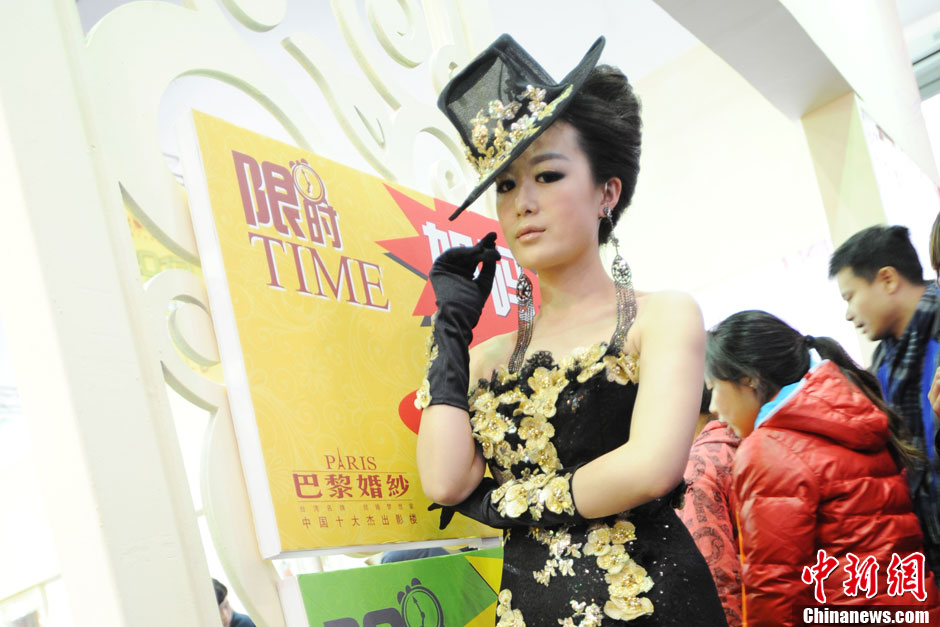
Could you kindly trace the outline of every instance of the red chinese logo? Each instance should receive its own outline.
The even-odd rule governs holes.
[[[843,588],[847,596],[855,597],[859,594],[859,590],[865,590],[867,599],[877,595],[878,587],[877,575],[879,566],[874,556],[869,556],[863,561],[850,552],[845,556],[849,563],[843,567],[849,575],[843,583]]]
[[[892,552],[890,564],[886,570],[887,580],[887,591],[890,596],[898,597],[910,592],[919,602],[926,601],[925,572],[925,556],[918,551],[903,558]],[[846,564],[843,568],[847,575],[842,585],[846,595],[850,597],[857,597],[861,591],[865,592],[866,598],[873,598],[878,592],[878,572],[880,567],[875,557],[870,555],[863,560],[849,551],[846,555]],[[824,549],[818,550],[815,564],[804,567],[801,576],[803,583],[814,586],[814,598],[819,603],[824,605],[827,601],[823,582],[838,568],[839,560],[835,557],[829,556]]]
[[[801,579],[805,584],[814,584],[814,596],[817,602],[824,604],[826,603],[826,597],[824,587],[824,582],[838,566],[838,560],[834,557],[828,556],[825,550],[821,549],[817,551],[817,558],[816,563],[812,566],[807,566],[803,568]]]
[[[924,577],[925,558],[922,553],[917,552],[902,558],[893,552],[887,572],[888,584],[888,595],[893,596],[900,596],[910,591],[917,600],[923,602],[926,598],[926,593]]]

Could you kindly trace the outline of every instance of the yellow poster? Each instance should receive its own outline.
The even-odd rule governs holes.
[[[193,121],[198,144],[183,158],[195,229],[262,554],[267,558],[289,551],[436,539],[493,536],[495,531],[458,516],[445,531],[438,531],[438,512],[428,512],[416,470],[415,449],[419,413],[413,406],[414,392],[423,377],[428,326],[435,302],[426,276],[435,257],[451,245],[473,244],[489,231],[499,231],[494,221],[469,212],[456,223],[446,221],[453,206],[195,111]],[[517,267],[503,241],[498,241],[503,258],[475,341],[514,328]]]

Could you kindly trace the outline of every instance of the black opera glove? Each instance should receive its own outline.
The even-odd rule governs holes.
[[[436,296],[437,308],[429,340],[427,372],[415,402],[419,410],[438,403],[468,410],[469,364],[469,346],[473,337],[473,329],[478,322],[492,287],[497,262],[501,257],[495,246],[496,234],[490,232],[473,247],[453,247],[442,253],[433,264],[429,277]],[[474,272],[481,263],[479,275],[474,279]]]
[[[477,488],[462,502],[453,506],[431,505],[428,510],[441,509],[440,529],[444,529],[450,522],[456,512],[495,528],[505,529],[516,527],[542,527],[577,524],[587,520],[577,512],[571,487],[575,472],[581,464],[547,473],[537,473],[523,479],[513,479],[501,485],[493,478],[485,477]]]

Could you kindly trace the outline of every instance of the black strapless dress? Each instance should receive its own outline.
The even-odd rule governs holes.
[[[498,611],[498,627],[579,627],[624,625],[649,626],[726,626],[725,615],[706,562],[674,510],[671,497],[663,497],[620,514],[573,526],[517,528],[504,532],[504,563]],[[534,352],[516,374],[499,367],[489,380],[481,379],[470,393],[470,415],[475,439],[481,445],[492,475],[501,483],[588,462],[624,444],[629,438],[631,418],[639,381],[636,355],[625,355],[602,343],[576,351],[557,364],[550,352]]]

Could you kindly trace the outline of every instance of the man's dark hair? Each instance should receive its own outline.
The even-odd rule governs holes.
[[[227,595],[228,591],[226,586],[214,578],[212,580],[214,585],[215,593],[217,600],[217,602],[220,606],[225,599]]]
[[[843,269],[847,267],[857,276],[871,283],[881,268],[888,266],[894,267],[900,275],[910,282],[916,284],[923,283],[923,270],[910,238],[909,230],[903,226],[891,226],[879,225],[867,228],[855,234],[838,247],[831,257],[829,265],[829,279],[833,278]]]

